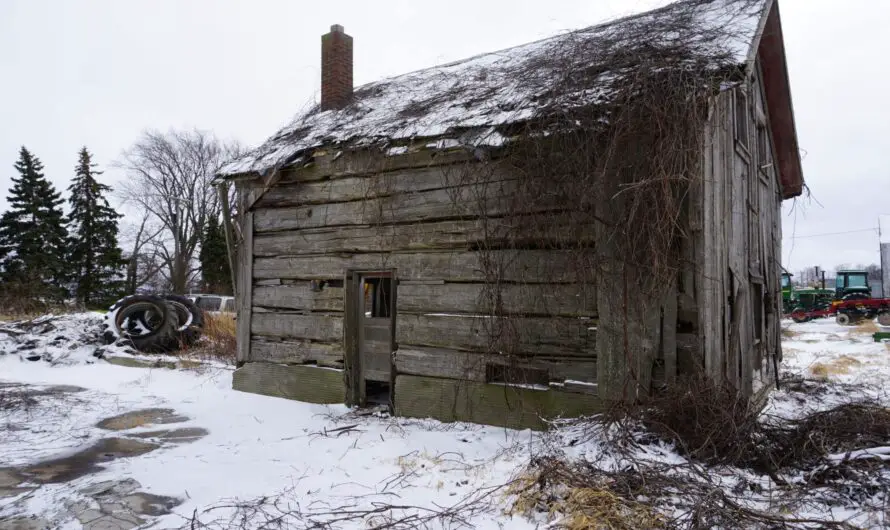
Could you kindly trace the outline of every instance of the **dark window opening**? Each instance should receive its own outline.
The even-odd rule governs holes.
[[[325,281],[326,287],[335,288],[343,288],[344,286],[344,281],[341,279],[334,279],[332,280],[327,280]]]
[[[737,141],[746,148],[748,147],[749,121],[749,111],[747,94],[742,87],[736,89],[735,94],[735,131]]]
[[[770,162],[771,158],[769,143],[769,137],[765,126],[761,124],[758,124],[757,129],[757,163],[760,169],[765,171],[766,168]]]
[[[223,311],[228,312],[234,312],[234,299],[229,299],[225,302]]]
[[[366,317],[373,318],[390,318],[392,313],[391,294],[392,280],[388,277],[381,277],[379,278],[366,278],[364,281],[364,313]]]
[[[365,387],[366,403],[370,405],[390,405],[390,383],[377,381],[365,380]]]
[[[538,385],[548,386],[550,381],[547,370],[495,364],[486,364],[486,382],[491,383]]]

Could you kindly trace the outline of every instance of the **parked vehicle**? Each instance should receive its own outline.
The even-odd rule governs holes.
[[[204,311],[214,313],[235,313],[235,302],[234,297],[225,295],[209,294],[191,294],[186,296],[198,307]]]

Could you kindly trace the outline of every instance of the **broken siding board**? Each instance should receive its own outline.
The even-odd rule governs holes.
[[[498,314],[516,314],[570,316],[596,316],[596,297],[594,287],[588,284],[515,284],[447,283],[436,285],[416,285],[401,283],[399,287],[399,312],[423,312],[474,313],[491,314],[492,310],[498,308]]]
[[[458,166],[478,162],[472,151],[463,149],[450,151],[432,150],[422,150],[395,156],[389,156],[377,149],[371,149],[343,151],[334,149],[326,151],[317,150],[311,162],[299,168],[283,170],[280,183],[302,182],[365,175],[416,168],[424,168],[454,165]],[[495,153],[489,149],[489,156]]]
[[[321,366],[337,367],[342,368],[344,359],[342,343],[323,343],[307,341],[293,340],[280,341],[271,337],[267,339],[259,336],[253,336],[251,343],[251,360],[276,363],[293,364],[305,364],[314,362]]]
[[[341,277],[347,269],[375,270],[397,268],[400,281],[443,279],[469,282],[482,281],[486,279],[480,259],[499,264],[497,281],[506,282],[553,283],[576,282],[579,275],[578,271],[591,269],[592,257],[576,251],[542,250],[499,250],[479,252],[456,250],[441,252],[406,252],[329,255],[259,257],[254,260],[254,279],[325,279]]]
[[[481,317],[400,314],[396,330],[396,341],[399,347],[414,346],[439,347],[467,351],[490,352],[515,352],[516,356],[537,357],[557,356],[562,357],[595,357],[596,331],[588,328],[596,327],[596,321],[559,317],[539,318],[514,317],[497,319]]]
[[[540,418],[574,417],[602,412],[606,409],[599,398],[592,395],[568,392],[551,389],[539,390],[474,382],[401,375],[395,378],[395,415],[422,418],[432,417],[444,422],[465,421],[515,428],[546,429],[546,423]]]
[[[569,379],[595,385],[596,379],[596,358],[569,358],[544,360],[531,358],[520,358],[455,350],[442,348],[408,347],[400,347],[394,354],[394,364],[397,373],[421,376],[468,380],[482,382],[486,382],[486,368],[488,364],[538,370],[546,370],[551,381],[563,382]]]
[[[498,182],[471,186],[466,186],[392,195],[379,198],[284,208],[268,208],[257,210],[255,224],[257,233],[310,228],[357,225],[370,225],[451,219],[461,219],[481,217],[488,215],[502,215],[515,210],[514,201],[511,197],[515,182]],[[527,208],[529,212],[559,209],[559,205],[546,206],[541,200],[531,203],[535,207]]]
[[[254,286],[253,305],[257,307],[314,311],[329,311],[342,312],[344,308],[344,289],[340,287],[325,287],[320,291],[311,291],[309,281],[305,281],[291,284],[272,286]]]
[[[476,245],[495,246],[499,245],[550,244],[592,245],[594,238],[593,231],[569,223],[571,219],[555,216],[535,225],[534,232],[526,231],[520,226],[521,220],[514,218],[497,218],[456,221],[421,222],[402,225],[374,226],[355,226],[298,230],[257,234],[254,243],[255,257],[304,254],[376,252],[383,248],[396,251],[452,249],[468,249]]]
[[[287,365],[259,362],[250,362],[239,368],[233,374],[233,390],[297,400],[312,403],[331,404],[344,402],[346,392],[343,371],[309,366]]]
[[[334,202],[357,201],[403,193],[423,192],[456,186],[480,180],[473,171],[477,168],[482,168],[484,180],[490,182],[506,180],[508,176],[505,171],[496,166],[466,165],[438,166],[399,170],[358,177],[350,177],[310,182],[303,182],[280,185],[270,190],[257,204],[257,208],[283,208]]]
[[[343,316],[338,316],[315,314],[298,314],[278,312],[276,313],[257,313],[252,316],[251,323],[251,334],[279,338],[291,338],[325,342],[343,341]]]

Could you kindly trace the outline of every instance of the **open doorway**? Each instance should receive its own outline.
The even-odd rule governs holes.
[[[347,323],[346,327],[347,341],[347,363],[350,373],[349,377],[351,404],[360,405],[383,405],[392,408],[393,371],[392,356],[394,344],[396,309],[396,281],[394,271],[354,271],[349,274],[347,280],[351,287],[346,294]]]

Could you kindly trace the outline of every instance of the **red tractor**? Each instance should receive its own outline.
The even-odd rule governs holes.
[[[838,323],[842,325],[850,325],[865,319],[877,318],[879,323],[883,326],[890,326],[890,299],[882,298],[872,298],[866,271],[852,270],[841,270],[837,274],[834,299],[828,307],[808,310],[799,309],[794,311],[791,316],[796,322],[803,322],[814,319],[834,315]]]

